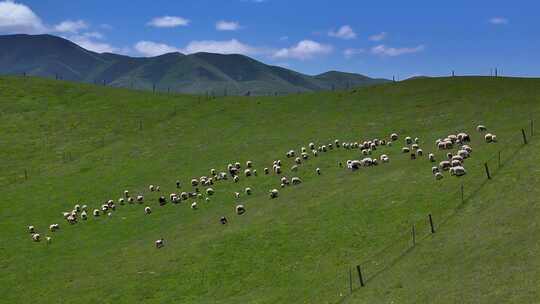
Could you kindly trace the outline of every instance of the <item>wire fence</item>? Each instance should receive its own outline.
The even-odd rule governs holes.
[[[402,233],[392,238],[385,247],[381,248],[369,256],[357,262],[351,263],[349,268],[341,275],[337,275],[344,284],[336,284],[341,287],[337,294],[343,295],[336,303],[345,302],[352,294],[359,291],[363,288],[369,288],[369,282],[373,280],[392,267],[408,254],[413,251],[416,245],[431,236],[435,236],[438,230],[443,228],[448,221],[457,215],[464,206],[475,197],[490,180],[496,178],[500,170],[512,162],[520,150],[527,146],[534,135],[534,123],[531,119],[529,126],[516,132],[516,137],[500,143],[500,148],[481,162],[466,166],[468,178],[456,186],[455,190],[451,191],[445,200],[439,203],[445,204],[450,207],[439,210],[434,210],[424,216],[422,220],[408,221],[409,227],[405,228]]]

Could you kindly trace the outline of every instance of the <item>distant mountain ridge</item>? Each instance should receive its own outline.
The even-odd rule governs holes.
[[[68,40],[53,35],[31,35],[19,34],[0,36],[0,74],[23,74],[64,79],[75,81],[105,84],[112,86],[151,90],[155,88],[162,91],[168,90],[185,93],[225,95],[257,95],[280,94],[350,88],[388,82],[386,79],[375,79],[359,74],[331,71],[315,76],[306,75],[282,67],[267,65],[244,55],[230,54],[198,53],[187,55],[179,53],[170,53],[154,57],[132,57],[109,53],[98,53],[87,50]]]

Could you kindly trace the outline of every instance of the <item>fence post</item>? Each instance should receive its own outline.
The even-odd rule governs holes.
[[[364,287],[365,286],[361,270],[360,265],[358,265],[356,266],[358,274],[361,287]]]
[[[350,293],[352,294],[353,289],[352,282],[352,270],[349,266],[349,285]]]
[[[523,138],[524,144],[527,144],[527,140],[525,132],[523,128],[521,129]]]
[[[430,214],[428,214],[430,224],[431,230],[432,235],[434,233],[435,233],[434,225],[433,222],[432,215]]]
[[[464,203],[464,186],[462,182],[461,187],[461,202]]]
[[[412,224],[412,239],[413,247],[415,246],[416,242],[416,237],[415,226],[416,225]]]
[[[491,177],[489,169],[487,162],[484,164],[486,173],[488,179],[491,179]]]

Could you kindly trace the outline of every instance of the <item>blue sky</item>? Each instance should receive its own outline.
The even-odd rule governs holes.
[[[67,38],[84,47],[99,52],[109,51],[134,56],[150,56],[172,51],[187,53],[202,51],[245,54],[269,64],[279,65],[309,74],[315,74],[330,70],[350,71],[376,77],[391,78],[394,74],[401,79],[416,75],[448,75],[452,69],[458,74],[489,74],[491,68],[496,67],[505,75],[520,76],[538,76],[540,69],[540,1],[474,1],[470,0],[438,1],[377,1],[347,0],[339,1],[249,0],[145,1],[141,0],[121,1],[22,0],[18,1],[0,1],[0,34],[23,33],[49,33]]]

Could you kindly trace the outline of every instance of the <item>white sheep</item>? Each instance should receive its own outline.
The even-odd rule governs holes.
[[[316,168],[316,170],[315,170],[317,175],[320,175],[321,173],[321,172],[320,168]]]
[[[414,151],[415,150],[419,149],[419,145],[415,143],[416,144],[412,144],[411,147]]]
[[[93,216],[97,217],[100,216],[100,210],[96,209],[94,209],[93,212]]]
[[[198,186],[199,182],[197,179],[192,179],[191,182],[191,184],[193,187]]]
[[[236,213],[239,215],[240,215],[244,214],[246,210],[244,206],[245,205],[237,205],[235,208]]]
[[[198,206],[197,202],[193,202],[191,205],[191,209],[195,210],[196,208],[197,210]]]
[[[240,197],[240,193],[238,192],[234,192],[234,197],[237,199],[241,198]]]
[[[470,142],[470,137],[467,133],[461,132],[457,134],[457,137],[459,141],[464,142]]]
[[[477,131],[479,132],[483,132],[487,131],[487,129],[485,125],[478,125],[476,128]]]
[[[293,185],[297,185],[303,182],[302,181],[299,177],[298,177],[293,177],[291,178],[291,182]]]
[[[81,219],[83,220],[87,220],[88,217],[86,211],[83,211],[81,214]]]
[[[82,205],[81,208],[82,211],[87,211],[88,208],[87,205]]]
[[[148,206],[147,205],[144,209],[144,213],[147,214],[151,214],[151,212],[152,212],[150,207]]]
[[[164,239],[162,238],[155,241],[155,247],[158,249],[163,247],[164,245]]]
[[[450,161],[444,160],[446,161],[441,161],[439,164],[439,168],[440,168],[446,171],[447,170],[451,167],[451,165]]]
[[[458,176],[458,177],[462,176],[466,174],[466,171],[464,167],[460,166],[458,166],[450,168],[450,174],[453,175]]]
[[[133,204],[134,202],[134,198],[130,197],[128,199],[128,203]]]
[[[120,205],[124,205],[125,203],[125,202],[124,198],[120,198],[119,197],[118,202]]]
[[[263,170],[266,175],[269,174],[269,170],[266,166],[264,169],[265,170]]]
[[[74,210],[77,212],[80,212],[81,210],[81,208],[79,204],[77,204],[74,206]]]
[[[245,194],[247,195],[251,195],[252,193],[252,189],[250,187],[246,187],[245,190]]]
[[[435,176],[436,180],[439,180],[443,178],[443,177],[442,173],[438,172],[434,174],[436,175]]]
[[[392,133],[390,136],[390,137],[392,141],[396,141],[398,138],[398,134],[396,133]]]
[[[52,238],[48,236],[46,236],[46,242],[47,244],[51,244],[52,242]]]
[[[409,153],[410,152],[410,148],[408,147],[402,147],[402,153]]]
[[[304,160],[306,160],[310,157],[309,156],[308,154],[304,152],[304,153],[301,154],[301,155]]]
[[[247,177],[251,176],[251,174],[252,174],[250,169],[245,169],[244,171],[244,175]]]
[[[40,236],[41,235],[37,233],[33,233],[31,236],[32,240],[35,242],[39,242],[41,240]]]
[[[234,167],[238,168],[236,169],[241,169],[241,164],[238,162],[237,161],[234,165]]]
[[[451,161],[451,166],[453,167],[457,167],[462,166],[462,162],[460,160],[456,159]]]
[[[405,141],[407,145],[408,143],[408,145],[412,143],[412,138],[410,136],[406,136],[408,137],[405,137]]]
[[[124,197],[128,198],[129,196],[129,191],[128,190],[124,190]]]
[[[417,149],[416,153],[418,156],[422,156],[423,154],[423,150],[421,149]]]
[[[136,200],[140,203],[142,203],[144,200],[144,196],[142,195],[137,195]]]
[[[233,178],[233,180],[236,184],[239,180],[239,178],[236,174]]]
[[[428,157],[431,162],[435,162],[436,161],[435,156],[433,153],[429,153],[428,156]]]
[[[149,187],[149,191],[152,191],[152,193],[155,189],[154,185],[149,185],[148,189]]]
[[[28,229],[29,233],[35,233],[35,227],[33,225],[29,225],[31,226],[28,226]]]
[[[207,195],[211,196],[211,195],[215,194],[213,193],[215,192],[213,188],[207,188],[206,191]]]
[[[276,198],[278,197],[279,193],[280,192],[276,189],[272,189],[271,191],[270,189],[270,197],[271,199]]]
[[[250,160],[246,161],[246,167],[248,168],[252,168],[252,161],[248,161]]]
[[[315,145],[312,141],[311,143],[308,144],[310,145],[308,145],[311,150],[315,149]]]
[[[436,173],[440,172],[439,167],[435,166],[433,166],[432,169],[432,174],[436,174]]]
[[[60,224],[53,224],[49,225],[49,230],[52,232],[54,232],[60,228],[59,225]]]

